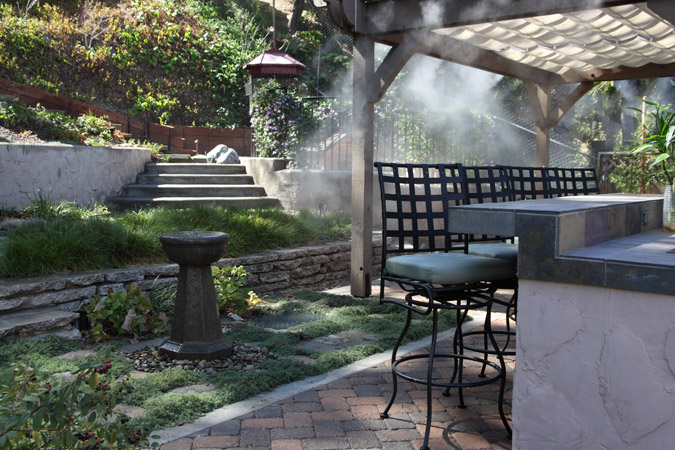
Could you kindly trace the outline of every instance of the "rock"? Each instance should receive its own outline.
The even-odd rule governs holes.
[[[208,163],[227,164],[236,164],[240,163],[239,157],[235,150],[226,146],[227,145],[219,144],[206,154]]]

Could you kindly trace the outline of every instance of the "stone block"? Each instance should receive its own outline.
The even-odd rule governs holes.
[[[260,274],[260,283],[273,283],[282,281],[286,281],[290,279],[290,272],[281,271],[279,272],[272,272],[264,273]]]
[[[291,249],[284,249],[275,251],[279,256],[279,260],[286,260],[290,259],[303,258],[307,256],[309,252],[306,248],[302,247],[303,248]]]
[[[78,318],[80,314],[63,311],[60,311],[53,308],[42,308],[44,309],[25,310],[3,315],[0,321],[0,338],[21,337],[30,336],[52,330],[57,330],[70,325],[70,323]]]
[[[350,262],[348,261],[344,261],[340,262],[333,262],[326,264],[326,269],[327,267],[328,271],[333,272],[345,270],[349,270],[350,268]]]
[[[75,312],[80,310],[81,309],[83,304],[86,300],[78,300],[70,302],[64,303],[63,303],[53,306],[57,309],[63,311]]]
[[[29,297],[19,297],[21,298],[7,299],[0,299],[0,311],[9,311],[13,310],[20,309],[25,302],[28,301]]]
[[[137,283],[137,288],[143,291],[149,291],[152,289],[163,289],[168,287],[172,285],[177,285],[177,277],[171,277],[169,278],[162,278],[148,279],[141,281]]]
[[[330,262],[332,258],[324,254],[320,254],[322,255],[318,255],[311,258],[311,263],[309,264],[325,264]]]
[[[96,294],[100,296],[107,296],[113,293],[125,291],[125,287],[124,283],[115,283],[113,284],[109,284],[98,286]]]
[[[171,264],[169,265],[164,265],[150,266],[145,268],[145,278],[152,277],[176,277],[179,272],[179,266],[176,264]]]
[[[88,286],[88,287],[73,289],[67,289],[59,291],[36,295],[31,297],[27,297],[27,301],[24,303],[24,307],[46,307],[88,298],[96,294],[96,286]]]
[[[303,264],[304,260],[302,259],[293,259],[289,260],[285,260],[279,261],[274,263],[274,267],[283,271],[291,270],[295,269],[299,267]]]
[[[106,279],[102,273],[86,273],[84,274],[75,274],[66,276],[67,283],[72,285],[79,286],[87,286],[102,282]]]
[[[350,261],[351,259],[351,253],[349,252],[340,252],[333,254],[329,257],[332,262],[343,261]]]
[[[340,250],[339,246],[338,246],[333,243],[328,243],[330,244],[307,246],[306,251],[309,256],[313,256],[330,254],[338,252]]]
[[[64,289],[66,285],[66,280],[62,278],[45,278],[37,281],[6,284],[0,284],[0,298],[5,298],[13,295],[20,294],[34,293],[47,291]]]
[[[221,266],[221,264],[230,266],[239,265],[243,265],[245,266],[250,265],[270,262],[275,261],[279,259],[279,255],[277,252],[270,251],[252,255],[235,258],[223,259],[216,263],[217,265]]]
[[[300,286],[304,287],[309,288],[324,281],[326,277],[325,274],[318,274],[310,277],[300,278],[296,279],[295,282],[296,286]]]
[[[303,266],[293,270],[292,274],[294,278],[304,278],[319,273],[322,268],[322,266],[318,264],[315,265]]]
[[[105,281],[112,283],[120,283],[127,282],[140,281],[145,278],[145,268],[137,268],[139,269],[126,270],[122,270],[110,272],[105,273]]]
[[[265,264],[244,265],[246,271],[252,274],[260,273],[271,272],[274,270],[274,265],[271,263],[263,263]]]

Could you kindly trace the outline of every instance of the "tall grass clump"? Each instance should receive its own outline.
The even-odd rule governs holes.
[[[273,209],[242,209],[215,207],[200,207],[185,209],[160,208],[113,214],[99,204],[84,208],[65,202],[53,206],[48,198],[38,195],[24,211],[24,216],[32,218],[10,231],[0,257],[0,276],[9,277],[44,275],[66,271],[79,271],[133,266],[134,265],[167,263],[158,238],[166,232],[194,230],[226,232],[231,236],[226,255],[231,257],[263,251],[347,238],[349,234],[349,221],[343,217],[305,212],[295,214]]]

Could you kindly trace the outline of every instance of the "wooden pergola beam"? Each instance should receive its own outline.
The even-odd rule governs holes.
[[[562,118],[574,105],[580,99],[593,88],[594,84],[593,82],[582,82],[555,108],[551,111],[546,119],[545,125],[550,128],[554,128]]]
[[[380,100],[394,80],[400,71],[414,54],[417,53],[420,47],[420,40],[417,33],[409,33],[403,39],[401,43],[394,44],[376,71],[373,79],[369,87],[369,100],[374,103]]]
[[[559,75],[513,61],[495,53],[441,34],[430,31],[418,31],[414,33],[418,42],[417,52],[425,55],[491,72],[500,75],[529,80],[545,84],[560,84],[569,82]],[[374,41],[387,45],[394,45],[404,41],[409,33],[400,34],[376,36]]]

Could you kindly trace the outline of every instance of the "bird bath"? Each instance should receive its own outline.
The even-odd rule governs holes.
[[[178,284],[171,335],[168,341],[160,346],[160,352],[174,359],[207,360],[227,357],[232,354],[232,343],[222,332],[211,270],[211,264],[219,259],[224,254],[230,235],[220,232],[198,231],[183,231],[164,234],[159,238],[165,253],[170,260],[179,264]]]

